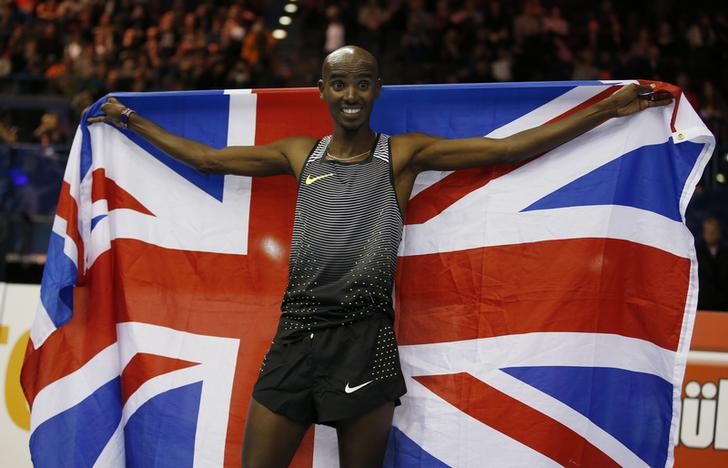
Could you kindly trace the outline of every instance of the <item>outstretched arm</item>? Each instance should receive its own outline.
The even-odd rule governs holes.
[[[255,176],[275,175],[288,173],[298,177],[303,163],[303,159],[314,143],[314,139],[307,137],[299,137],[285,138],[266,145],[248,146],[234,146],[217,149],[201,143],[175,135],[133,111],[128,117],[128,128],[132,130],[169,155],[201,171],[211,173],[222,173]],[[107,122],[122,128],[122,114],[126,107],[114,97],[110,97],[101,107],[106,115],[89,118],[88,123]]]
[[[502,139],[482,138],[445,139],[424,135],[407,135],[404,152],[411,155],[408,166],[415,172],[430,170],[453,170],[499,163],[516,163],[559,146],[597,126],[610,118],[630,115],[646,108],[665,105],[671,102],[672,98],[669,94],[653,93],[654,87],[631,84],[626,86],[606,99],[555,122],[523,131]]]

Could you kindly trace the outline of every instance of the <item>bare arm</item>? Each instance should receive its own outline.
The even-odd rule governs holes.
[[[426,170],[452,170],[501,163],[516,163],[538,154],[545,152],[571,140],[613,117],[629,115],[649,107],[665,105],[672,101],[671,95],[650,94],[652,86],[626,85],[615,94],[604,100],[555,122],[523,131],[502,139],[482,138],[446,139],[419,134],[403,135],[405,141],[400,143],[409,167],[414,173]]]
[[[201,171],[211,173],[221,173],[256,176],[291,174],[297,177],[300,172],[303,161],[315,142],[314,138],[304,137],[283,138],[267,145],[245,146],[233,146],[219,149],[175,135],[136,113],[129,115],[128,127],[158,148],[176,159]],[[102,108],[106,115],[87,119],[89,123],[108,122],[121,127],[121,113],[127,107],[111,96]]]

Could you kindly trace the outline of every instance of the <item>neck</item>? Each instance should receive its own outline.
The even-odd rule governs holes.
[[[350,130],[338,127],[334,129],[328,151],[333,155],[340,158],[344,158],[357,155],[370,149],[376,136],[369,126],[363,126],[354,130]]]

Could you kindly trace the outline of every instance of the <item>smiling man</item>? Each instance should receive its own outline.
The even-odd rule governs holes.
[[[609,119],[671,102],[671,97],[654,94],[649,86],[630,85],[600,102],[560,120],[501,139],[478,138],[448,139],[413,133],[391,137],[371,131],[370,114],[382,87],[377,61],[368,51],[348,45],[331,53],[324,61],[318,87],[333,121],[333,134],[320,140],[310,137],[288,137],[266,145],[217,149],[173,135],[111,98],[101,107],[106,115],[88,119],[130,128],[172,156],[202,171],[256,176],[291,174],[299,183],[289,264],[289,279],[281,307],[281,317],[274,341],[262,364],[249,409],[243,447],[243,465],[253,467],[288,466],[307,428],[314,423],[329,424],[337,429],[341,467],[381,466],[395,406],[406,391],[393,330],[392,288],[405,210],[417,173],[428,170],[453,170],[499,163],[516,163],[566,142]]]

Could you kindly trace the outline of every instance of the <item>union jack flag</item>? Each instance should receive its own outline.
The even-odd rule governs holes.
[[[408,207],[395,292],[401,358],[409,391],[395,415],[386,466],[662,466],[672,464],[672,444],[678,421],[680,389],[697,300],[697,270],[691,235],[684,224],[684,210],[714,146],[714,138],[676,89],[676,104],[609,121],[571,142],[519,165],[420,174]],[[246,410],[259,365],[273,335],[286,276],[296,185],[290,177],[252,178],[201,174],[173,160],[133,133],[106,125],[81,123],[71,151],[50,242],[39,305],[21,378],[31,409],[31,454],[36,466],[238,466]],[[617,82],[566,82],[487,85],[385,87],[372,117],[375,130],[391,134],[418,131],[445,137],[488,136],[501,137],[563,117],[616,91]],[[315,89],[123,94],[118,99],[169,130],[214,146],[263,144],[291,134],[322,136],[331,131],[328,114]],[[336,440],[330,428],[318,427],[308,433],[293,466],[330,466],[336,463]],[[100,101],[88,113],[99,112]]]

